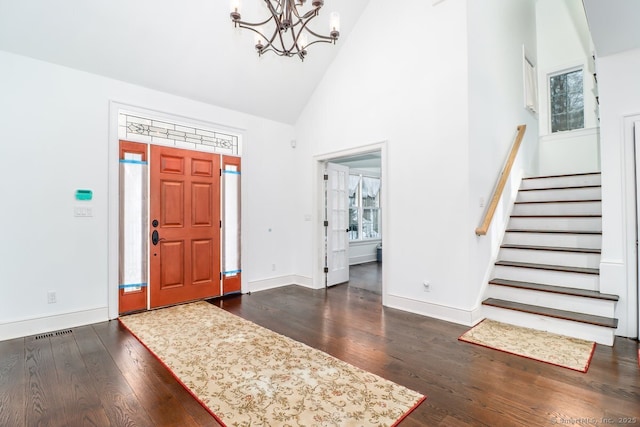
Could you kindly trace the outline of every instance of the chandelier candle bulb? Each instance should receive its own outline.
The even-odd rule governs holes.
[[[262,35],[260,34],[262,33],[261,29],[257,29],[261,32],[254,34],[255,47],[257,51],[261,51],[264,47],[266,41]]]
[[[298,41],[298,44],[300,48],[303,52],[308,44],[308,39],[306,34],[300,34]]]
[[[340,17],[339,13],[333,11],[330,15],[330,36],[337,39],[339,35],[340,29]]]
[[[240,11],[240,0],[231,0],[230,5],[230,14],[231,18],[235,21],[240,19],[241,18]]]

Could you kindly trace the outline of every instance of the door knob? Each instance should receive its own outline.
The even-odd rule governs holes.
[[[154,230],[152,234],[152,241],[153,245],[157,245],[159,241],[160,240],[158,231],[156,230]]]

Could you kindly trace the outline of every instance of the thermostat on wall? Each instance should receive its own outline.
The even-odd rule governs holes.
[[[81,201],[87,201],[92,200],[92,190],[82,189],[77,189],[75,193],[75,199]]]

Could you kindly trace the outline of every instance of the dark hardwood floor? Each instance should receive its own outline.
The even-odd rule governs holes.
[[[584,374],[457,341],[467,327],[383,307],[378,294],[349,285],[339,285],[324,291],[292,286],[213,301],[217,306],[297,340],[327,352],[352,364],[427,395],[427,399],[403,422],[401,426],[503,426],[588,425],[640,425],[640,370],[637,359],[639,345],[636,340],[617,338],[613,348],[598,345],[589,372]],[[0,342],[0,426],[217,426],[215,420],[197,403],[152,355],[116,321],[75,328],[70,332],[40,338],[30,337]]]
[[[382,294],[382,263],[374,262],[367,262],[369,263],[351,265],[350,268],[349,280],[347,284],[348,286],[367,290],[378,294]]]

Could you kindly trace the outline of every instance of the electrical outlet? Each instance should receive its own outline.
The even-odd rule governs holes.
[[[431,290],[431,283],[428,281],[424,281],[423,284],[423,290],[426,292],[430,292]]]
[[[47,298],[48,304],[52,304],[57,302],[57,298],[56,293],[55,291],[48,291],[47,294]]]
[[[276,264],[272,264],[272,271],[276,271]]]

